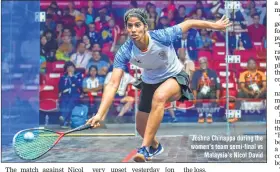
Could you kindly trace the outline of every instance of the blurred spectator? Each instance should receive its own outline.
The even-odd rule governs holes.
[[[80,15],[80,11],[76,10],[75,7],[74,1],[70,1],[68,4],[69,11],[71,16],[76,17],[79,15]]]
[[[184,5],[180,5],[178,8],[178,17],[176,19],[176,23],[178,24],[184,21],[186,17],[186,7]]]
[[[163,8],[160,14],[160,16],[168,16],[168,13],[172,11],[174,13],[175,13],[177,9],[176,8],[175,3],[174,5],[174,0],[169,0],[168,3],[167,7]]]
[[[168,14],[167,17],[168,23],[170,26],[174,26],[176,24],[175,15],[175,11],[173,10],[168,10]]]
[[[69,42],[68,37],[70,39],[70,43],[74,46],[72,47],[75,47],[77,42],[75,38],[75,37],[72,36],[72,30],[69,28],[64,28],[63,31],[63,35],[62,33],[63,39],[62,37],[62,42],[60,42],[58,43],[61,44],[63,42]]]
[[[103,27],[102,31],[101,32],[101,40],[102,44],[111,43],[109,44],[116,43],[118,36],[120,33],[120,27],[117,25],[115,25],[115,21],[112,19],[111,18],[108,22],[108,27]]]
[[[63,128],[67,128],[71,116],[71,112],[72,110],[79,101],[80,99],[82,84],[82,76],[79,74],[75,74],[75,65],[70,61],[65,63],[64,68],[64,75],[60,78],[59,85],[59,93],[60,97],[59,99],[60,103],[59,103],[61,115],[59,116],[60,124]]]
[[[57,41],[54,39],[53,32],[49,30],[47,31],[46,31],[44,35],[46,36],[47,42],[44,49],[45,49],[45,50],[47,61],[53,61],[55,56],[55,53],[58,47]]]
[[[265,40],[266,34],[266,27],[259,23],[260,22],[260,18],[258,14],[255,14],[253,17],[254,20],[254,24],[253,24],[249,26],[248,27],[248,33],[253,43],[254,42],[263,42],[264,38]]]
[[[254,18],[255,15],[257,14],[259,17],[259,23],[262,24],[266,14],[266,7],[256,7],[255,1],[249,1],[247,6],[248,7],[244,9],[241,5],[241,7],[240,11],[242,14],[244,18],[247,23],[247,25],[251,25],[255,23]]]
[[[45,73],[46,71],[46,58],[44,56],[40,55],[40,73]]]
[[[60,16],[57,14],[56,13],[53,8],[49,6],[47,9],[47,10],[46,14],[52,16],[52,19],[55,23],[56,22],[60,20]]]
[[[118,39],[116,44],[113,44],[112,48],[112,52],[115,54],[121,46],[125,43],[127,39],[127,35],[123,34],[121,34],[119,38],[120,39]]]
[[[112,18],[106,14],[107,11],[105,7],[104,7],[99,10],[99,14],[96,18],[95,20],[95,24],[96,28],[94,28],[98,31],[101,31],[104,27],[108,26],[108,21]]]
[[[51,14],[47,14],[46,17],[46,21],[43,23],[41,23],[40,29],[44,31],[49,30],[55,30],[56,25],[54,21],[53,22],[53,18]]]
[[[196,16],[196,18],[201,17],[205,17],[206,15],[205,9],[201,0],[197,0],[196,3],[195,7],[191,10],[187,16],[188,18],[194,16]],[[200,16],[197,16],[197,14],[198,12]],[[199,10],[196,9],[201,9]],[[200,14],[201,13],[203,14]]]
[[[130,7],[128,8],[138,8],[138,5],[137,0],[131,0],[130,3]]]
[[[186,53],[186,49],[182,48],[179,48],[178,51],[178,55],[179,59],[184,66],[184,68],[183,68],[188,75],[189,75],[190,79],[191,79],[195,70],[195,65],[193,61],[191,60],[190,59],[188,55]]]
[[[85,6],[83,9],[82,7],[82,12],[84,15],[86,25],[88,25],[94,21],[93,16],[93,8],[88,8],[88,10]]]
[[[76,36],[76,40],[81,40],[82,38],[86,33],[87,28],[86,27],[84,23],[84,17],[81,15],[77,15],[75,19],[76,23],[76,25],[74,27],[75,34]]]
[[[187,33],[183,33],[182,36],[182,38],[174,42],[174,46],[177,52],[178,47],[179,48],[183,48],[188,51],[186,52],[190,59],[193,60],[197,60],[197,40],[199,36],[199,32],[197,30],[190,28]]]
[[[238,98],[266,98],[266,87],[267,89],[266,82],[266,75],[261,71],[257,70],[257,66],[256,62],[254,58],[250,58],[247,63],[247,68],[249,69],[245,71],[240,74],[239,81],[241,90],[240,91],[238,94]],[[240,103],[238,108],[237,106],[237,109],[240,108]]]
[[[200,31],[200,35],[201,36],[197,37],[197,47],[198,49],[209,50],[212,48],[212,42],[211,38],[210,38],[208,33],[206,29],[201,29]]]
[[[217,31],[216,30],[211,33],[211,38],[213,42],[213,43],[220,42],[225,42],[225,32]],[[219,14],[217,14],[216,13],[215,18],[216,21],[221,19],[223,17]]]
[[[46,36],[41,36],[40,52],[41,57],[42,56],[46,56],[47,55],[46,52],[45,48],[46,48],[47,39]]]
[[[116,99],[120,100],[120,103],[123,104],[123,105],[117,116],[115,120],[115,122],[119,123],[123,123],[124,121],[123,117],[129,110],[133,108],[134,98],[133,96],[127,94],[127,89],[129,84],[131,84],[135,82],[135,78],[132,77],[129,73],[125,72],[122,77],[119,87],[115,96],[115,101]],[[105,85],[108,84],[112,75],[112,71],[108,73],[105,80]]]
[[[151,4],[147,12],[148,12],[148,18],[147,23],[148,21],[148,28],[149,30],[153,30],[155,29],[158,22],[158,15],[156,11],[156,6],[153,4]]]
[[[58,6],[56,1],[52,1],[50,5],[50,6],[53,10],[55,14],[60,15],[58,16],[62,15],[61,11]]]
[[[96,15],[95,16],[95,11],[93,7],[93,1],[88,1],[88,5],[86,19],[86,24],[88,25],[93,22],[94,22],[95,17]]]
[[[70,54],[72,53],[73,49],[73,47],[71,43],[69,41],[68,43],[66,42],[62,44],[61,44],[57,51],[56,52],[56,58],[57,60],[68,61],[70,60]],[[64,36],[67,37],[64,39],[67,39],[68,36]]]
[[[212,123],[212,114],[217,106],[217,103],[215,102],[215,98],[217,102],[218,101],[220,97],[220,81],[215,71],[208,68],[208,64],[207,59],[206,57],[200,57],[199,60],[200,68],[201,69],[194,72],[191,84],[196,103],[196,107],[199,114],[199,117],[198,122],[203,124],[204,120],[204,115],[202,109],[203,104],[202,101],[204,99],[210,99],[212,103],[209,103],[209,110],[203,109],[207,114],[206,118],[208,123]]]
[[[84,35],[83,38],[83,43],[85,44],[87,52],[91,51],[92,46],[89,39],[87,35]]]
[[[95,25],[94,23],[90,23],[89,25],[89,29],[87,33],[88,36],[90,40],[91,44],[98,43],[100,41],[101,37],[100,33],[95,30]]]
[[[100,77],[100,83],[104,83],[105,77],[107,75],[109,67],[110,67],[110,64],[107,62],[101,60],[101,56],[99,51],[93,51],[92,54],[92,58],[89,62],[86,68],[89,69],[89,67],[93,65],[97,66],[98,70],[98,74]]]
[[[75,53],[71,56],[71,60],[75,65],[78,68],[86,68],[88,64],[90,59],[91,59],[91,55],[90,54],[86,52],[86,48],[84,43],[82,42],[80,43],[79,44],[77,49],[77,53]]]
[[[105,54],[103,54],[101,50],[102,50],[101,47],[102,46],[98,43],[94,43],[96,44],[93,44],[92,48],[92,52],[97,51],[99,51],[101,56],[101,61],[104,61],[109,63],[110,62],[109,57]]]
[[[157,29],[164,29],[171,26],[169,25],[168,21],[168,18],[165,16],[162,17],[160,17],[159,20],[158,24],[156,28]]]
[[[196,15],[196,19],[201,20],[206,20],[206,19],[203,15],[203,9],[201,8],[197,8],[196,11],[195,15],[196,13],[195,17]]]
[[[100,80],[99,82],[99,78],[97,74],[98,70],[97,66],[92,65],[92,66],[89,67],[88,77],[84,78],[83,83],[83,92],[88,96],[89,100],[88,105],[89,103],[89,114],[97,113],[98,107],[99,109],[100,101],[96,100],[98,99],[98,93],[100,93],[101,92],[103,88],[103,84],[101,84]]]
[[[75,23],[75,16],[74,18],[71,14],[70,16],[70,10],[67,6],[64,10],[63,16],[61,18],[62,24],[63,22],[64,27],[73,27]]]
[[[63,36],[63,23],[62,22],[58,22],[56,26],[56,38],[58,42],[60,42]]]
[[[150,6],[151,8],[152,4],[151,2],[147,2],[145,6],[145,9],[148,13]]]

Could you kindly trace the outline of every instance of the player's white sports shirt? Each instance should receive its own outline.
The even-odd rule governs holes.
[[[179,60],[174,49],[173,44],[174,41],[182,36],[182,31],[178,24],[174,26],[165,29],[155,30],[148,33],[149,37],[149,41],[148,50],[145,52],[143,52],[136,47],[131,39],[128,39],[120,48],[116,54],[114,61],[114,68],[120,68],[124,70],[129,62],[139,67],[144,69],[142,76],[142,80],[146,83],[150,84],[154,84],[159,83],[169,78],[178,74],[183,70],[183,66]]]

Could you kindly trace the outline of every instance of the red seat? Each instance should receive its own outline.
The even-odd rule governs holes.
[[[40,110],[45,111],[54,111],[58,109],[59,90],[58,88],[59,86],[59,81],[62,74],[60,73],[47,73],[45,76],[45,83],[42,85],[40,85]]]
[[[217,73],[221,81],[222,84],[222,81],[226,81],[226,71],[222,70],[221,71],[217,71]],[[234,82],[235,84],[236,81],[236,77],[234,72],[233,71],[229,71],[228,74],[229,82]]]
[[[40,110],[45,111],[56,111],[58,108],[58,100],[59,98],[58,89],[55,89],[55,87],[51,85],[42,85],[40,91]]]
[[[198,53],[198,57],[205,57],[209,60],[207,61],[212,61],[212,53],[209,51],[199,50]]]
[[[213,59],[216,60],[225,61],[226,50],[225,43],[223,42],[218,42],[214,44],[213,48],[213,52],[212,56],[213,54]]]
[[[236,50],[234,51],[234,55],[240,55],[241,59],[241,62],[247,62],[249,58],[256,58],[256,54],[257,55],[255,50],[253,49],[249,50]]]
[[[193,108],[194,106],[193,102],[191,101],[186,101],[182,102],[180,101],[176,101],[176,106],[175,104],[176,109],[180,109],[184,110]]]
[[[47,62],[46,65],[46,72],[48,73],[53,72],[52,65],[52,63],[51,62]]]
[[[258,61],[258,69],[261,70],[266,70],[267,65],[266,61],[265,61],[261,60],[263,61]]]
[[[64,71],[64,67],[65,61],[56,61],[52,63],[52,72],[61,73],[65,72]]]
[[[217,60],[213,62],[213,69],[216,70],[226,70],[226,64],[225,60]],[[236,64],[230,63],[229,65],[228,63],[229,69],[230,70],[236,69],[235,68]]]
[[[172,108],[172,104],[173,103],[169,102],[165,104],[165,109],[169,109]]]
[[[267,53],[266,55],[266,50],[262,42],[254,42],[253,44],[253,48],[255,52],[256,50],[256,58],[259,59],[266,59]]]

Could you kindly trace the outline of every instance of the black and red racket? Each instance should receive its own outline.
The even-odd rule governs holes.
[[[86,124],[86,125],[81,126],[71,130],[64,132],[56,132],[51,130],[45,129],[35,128],[27,129],[20,131],[16,134],[15,135],[13,139],[13,147],[15,151],[16,154],[21,158],[25,160],[33,160],[38,158],[42,156],[52,149],[65,135],[75,132],[85,130],[91,128],[90,124]]]

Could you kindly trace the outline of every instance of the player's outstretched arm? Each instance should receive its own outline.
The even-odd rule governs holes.
[[[207,28],[211,29],[220,30],[224,31],[227,27],[232,25],[227,17],[223,16],[221,19],[215,22],[208,21],[202,20],[186,20],[178,25],[181,27],[183,33],[187,32],[190,28],[207,29]]]
[[[106,112],[110,107],[114,99],[115,95],[117,91],[122,77],[124,72],[123,71],[122,69],[118,68],[114,68],[112,74],[110,81],[108,83],[105,87],[102,98],[101,103],[98,110],[97,114],[87,121],[87,124],[91,124],[92,127],[96,127],[100,126],[99,122],[102,120],[104,120],[103,117],[106,113]]]

